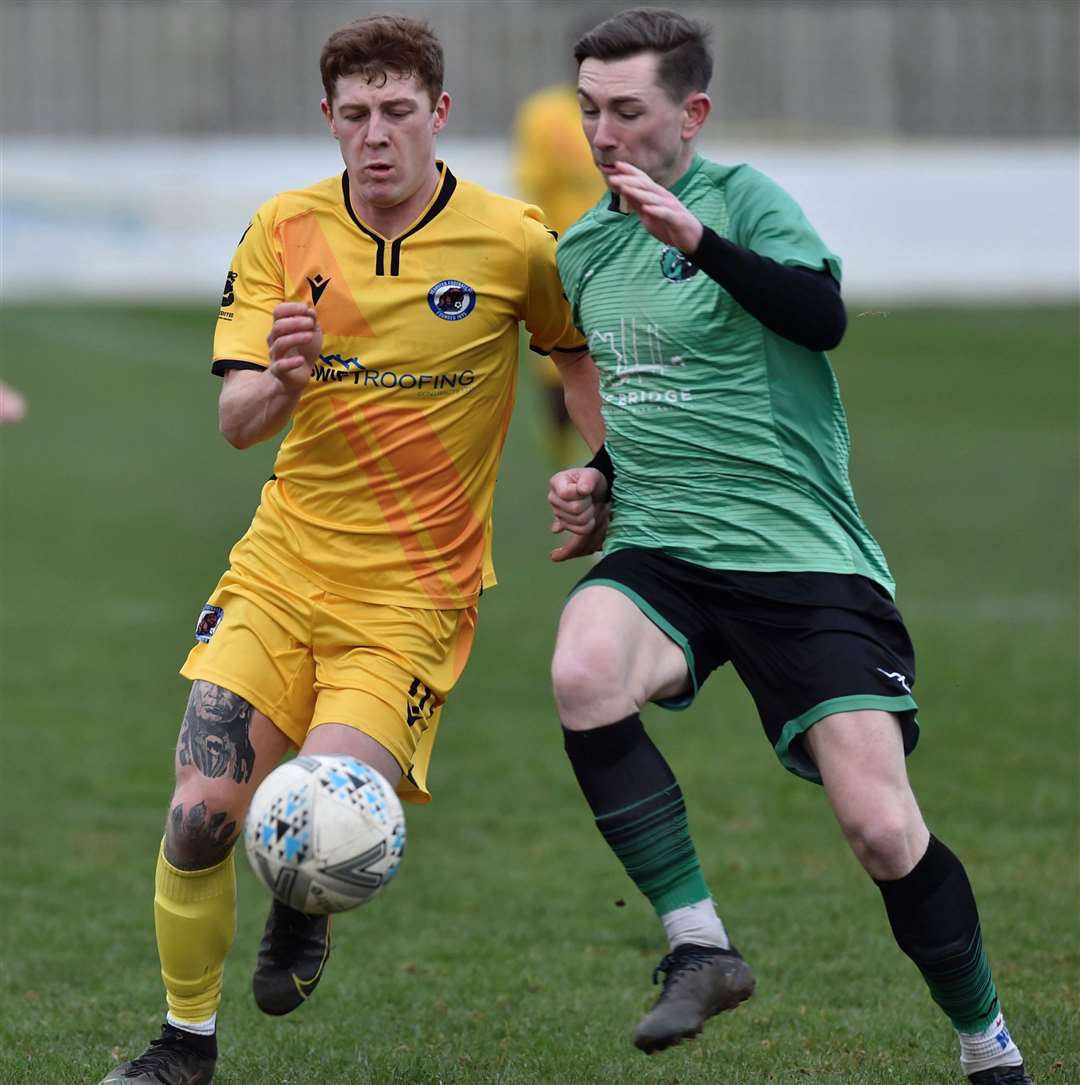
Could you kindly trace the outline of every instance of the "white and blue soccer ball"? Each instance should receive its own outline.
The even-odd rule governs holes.
[[[245,823],[245,846],[254,871],[277,899],[295,909],[312,915],[346,911],[375,897],[393,877],[401,861],[405,845],[405,821],[400,801],[388,781],[369,765],[350,756],[300,756],[275,768],[256,790]]]

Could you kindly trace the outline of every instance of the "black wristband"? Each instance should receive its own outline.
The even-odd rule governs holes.
[[[606,500],[610,501],[612,497],[615,478],[615,469],[605,444],[602,444],[591,459],[585,466],[599,471],[607,481],[607,491]]]

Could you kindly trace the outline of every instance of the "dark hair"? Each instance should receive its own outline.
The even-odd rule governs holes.
[[[688,93],[706,91],[712,74],[713,61],[709,44],[710,31],[707,26],[671,10],[651,8],[639,8],[623,12],[603,22],[581,37],[574,46],[574,57],[578,64],[589,58],[606,61],[623,59],[644,52],[658,53],[657,80],[674,101],[681,102]]]
[[[320,73],[327,100],[332,103],[337,80],[343,76],[360,74],[370,83],[384,84],[390,75],[404,78],[412,75],[427,90],[433,109],[443,89],[444,63],[442,47],[430,25],[423,20],[397,15],[374,15],[352,21],[330,35],[320,54]]]

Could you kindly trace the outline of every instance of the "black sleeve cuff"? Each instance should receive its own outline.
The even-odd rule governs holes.
[[[615,469],[605,444],[602,444],[592,458],[585,466],[599,470],[606,480],[608,488],[606,500],[610,501],[612,499],[615,477]]]
[[[223,377],[226,371],[231,370],[249,370],[262,371],[268,368],[266,365],[262,365],[248,361],[238,360],[223,359],[213,361],[211,369],[212,374],[216,376]]]
[[[588,343],[582,343],[582,344],[570,347],[553,347],[547,350],[541,348],[530,344],[529,349],[536,354],[547,357],[554,351],[561,353],[583,353],[588,350]]]

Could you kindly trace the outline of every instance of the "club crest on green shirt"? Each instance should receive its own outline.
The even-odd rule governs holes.
[[[662,251],[660,259],[661,271],[666,278],[675,282],[685,281],[695,275],[699,269],[689,258],[679,250],[671,246],[666,246]]]

